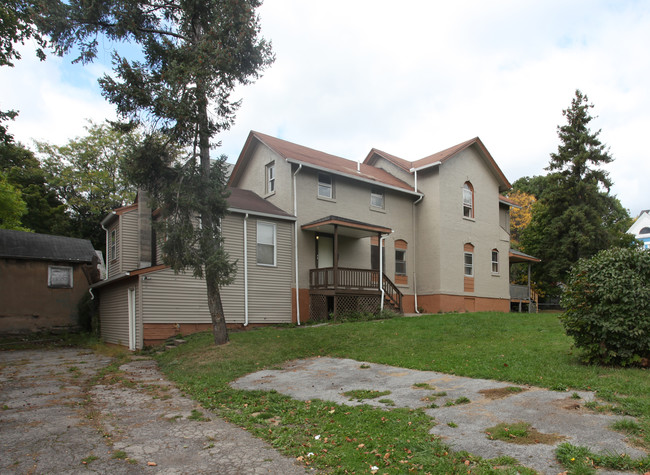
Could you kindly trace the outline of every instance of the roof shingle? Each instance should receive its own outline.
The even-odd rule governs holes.
[[[9,258],[43,260],[70,262],[91,262],[95,253],[93,246],[89,240],[52,235],[42,234],[11,230],[0,230],[0,257]]]

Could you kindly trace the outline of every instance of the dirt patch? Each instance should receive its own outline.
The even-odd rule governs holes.
[[[502,423],[485,430],[489,440],[501,440],[507,442],[521,445],[540,444],[552,445],[566,439],[566,437],[558,434],[548,434],[540,432],[528,423],[522,422],[517,422],[512,424]]]
[[[486,389],[478,391],[479,393],[483,395],[487,398],[493,400],[499,399],[507,397],[523,392],[527,390],[527,388],[512,386],[501,388],[496,388]]]

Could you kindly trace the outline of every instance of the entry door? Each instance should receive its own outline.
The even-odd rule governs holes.
[[[135,288],[128,288],[128,312],[129,350],[136,350],[136,292]]]
[[[333,238],[330,236],[317,235],[316,254],[317,268],[324,268],[333,267]]]

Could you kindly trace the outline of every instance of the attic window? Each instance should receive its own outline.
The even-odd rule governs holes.
[[[275,163],[274,161],[266,165],[266,193],[270,194],[275,192]]]
[[[73,288],[73,271],[72,267],[66,266],[48,266],[48,287],[53,288]]]
[[[474,192],[472,184],[469,182],[465,182],[463,186],[463,216],[466,218],[474,218],[474,208],[473,204]]]
[[[650,234],[650,228],[648,227],[643,227],[639,232],[639,234]]]

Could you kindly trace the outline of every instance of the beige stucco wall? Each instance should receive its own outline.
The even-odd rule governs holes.
[[[412,225],[412,203],[416,198],[384,188],[384,209],[373,208],[370,204],[370,193],[373,185],[341,176],[333,175],[333,200],[318,198],[318,171],[303,167],[297,179],[298,227],[310,222],[332,215],[393,229],[392,233],[385,239],[386,257],[384,272],[390,279],[394,279],[395,261],[394,241],[398,239],[406,241],[409,246],[407,253],[407,272],[409,276],[413,270],[415,261]],[[370,269],[370,238],[357,239],[343,236],[339,240],[339,266]],[[307,288],[309,284],[309,269],[315,268],[315,232],[300,230],[298,238],[300,269],[300,288]],[[411,277],[408,284],[400,287],[403,292],[411,293]]]
[[[421,213],[428,213],[431,202],[427,203],[436,191],[439,205],[439,218],[436,229],[430,229],[433,235],[432,244],[438,243],[438,265],[433,265],[423,273],[425,278],[418,280],[421,285],[419,292],[423,294],[434,293],[442,293],[452,295],[468,295],[493,298],[509,298],[508,254],[509,242],[499,224],[499,194],[498,185],[489,167],[473,147],[461,152],[455,157],[439,166],[436,173],[419,175],[419,183],[428,197],[422,204]],[[463,257],[463,248],[465,243],[474,244],[474,292],[464,292]],[[470,181],[474,189],[474,219],[463,218],[462,207],[462,188],[465,181]],[[493,248],[499,251],[500,271],[498,275],[493,275],[491,271],[491,254]],[[429,237],[425,234],[421,233],[422,240]]]
[[[87,292],[89,288],[89,284],[80,264],[64,263],[45,261],[34,261],[14,259],[0,259],[0,333],[27,332],[48,330],[58,327],[75,327],[78,323],[78,303]],[[50,265],[73,267],[73,288],[48,288],[48,269]]]

